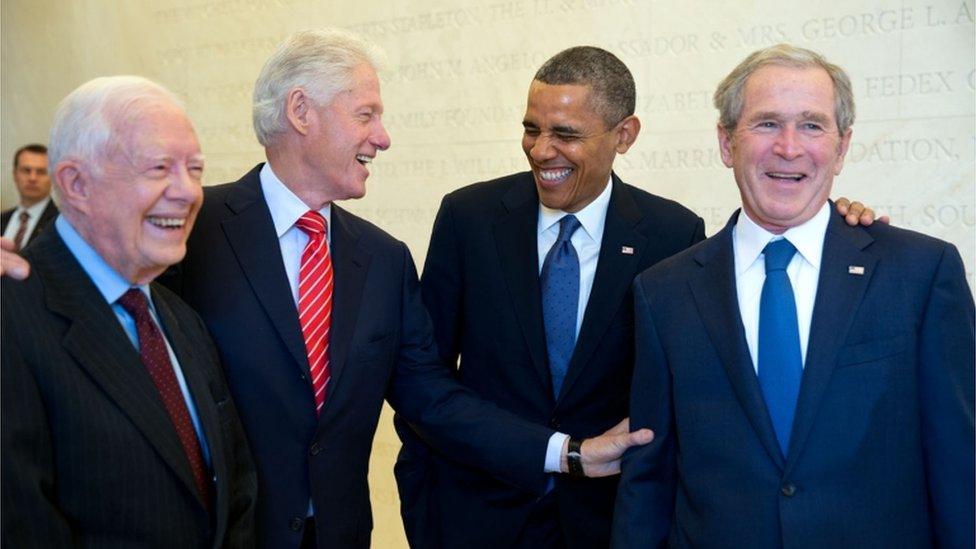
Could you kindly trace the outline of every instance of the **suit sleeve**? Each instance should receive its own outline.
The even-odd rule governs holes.
[[[674,509],[675,487],[675,439],[671,392],[671,378],[667,360],[656,329],[651,309],[641,282],[643,277],[638,277],[634,285],[635,305],[635,364],[630,407],[630,429],[651,428],[655,434],[654,440],[645,446],[631,448],[624,456],[613,521],[612,544],[613,548],[663,547],[668,540]]]
[[[403,245],[403,271],[401,337],[395,369],[388,396],[391,406],[409,423],[425,442],[451,458],[483,470],[499,478],[541,495],[546,485],[544,466],[546,447],[553,430],[524,420],[480,398],[456,380],[451,369],[444,366],[438,356],[433,337],[430,319],[423,305],[415,267],[409,252]]]
[[[75,544],[68,521],[57,506],[55,500],[57,492],[54,467],[54,452],[43,399],[35,378],[19,350],[17,342],[7,328],[10,315],[4,314],[4,324],[0,329],[2,344],[0,351],[0,386],[2,390],[0,405],[2,420],[2,509],[2,545],[12,547],[68,547]]]
[[[949,244],[945,249],[933,280],[921,325],[918,361],[919,393],[926,472],[935,538],[939,547],[974,547],[974,504],[976,485],[974,478],[974,369],[974,345],[974,305],[971,291],[967,284],[963,264],[957,250]]]
[[[432,320],[437,348],[444,364],[456,369],[459,354],[460,320],[462,316],[461,303],[462,273],[460,253],[453,213],[449,194],[443,200],[435,220],[423,271],[422,294],[423,300]]]

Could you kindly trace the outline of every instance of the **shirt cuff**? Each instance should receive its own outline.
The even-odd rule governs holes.
[[[569,435],[558,432],[556,432],[549,438],[545,460],[545,468],[544,472],[549,473],[561,473],[561,466],[562,449],[565,442],[569,439]]]

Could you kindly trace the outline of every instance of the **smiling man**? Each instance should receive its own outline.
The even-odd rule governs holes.
[[[732,169],[743,204],[720,233],[643,273],[635,282],[636,356],[631,409],[632,425],[655,429],[656,441],[625,456],[613,532],[614,547],[972,547],[974,543],[974,308],[959,252],[949,243],[883,224],[850,228],[833,215],[827,198],[850,144],[855,111],[849,76],[814,51],[779,44],[751,54],[722,81],[713,97],[719,110],[718,139],[724,163]]]
[[[256,479],[243,431],[216,357],[216,351],[199,317],[169,291],[151,281],[185,256],[185,244],[201,204],[203,159],[193,127],[174,95],[156,84],[137,76],[94,79],[72,92],[58,108],[51,132],[51,163],[61,211],[53,230],[44,231],[23,254],[34,266],[26,281],[2,280],[2,452],[3,543],[13,547],[121,546],[244,547],[252,545]]]

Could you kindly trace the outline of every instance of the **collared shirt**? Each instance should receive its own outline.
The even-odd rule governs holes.
[[[116,301],[133,286],[109,265],[81,236],[63,215],[59,215],[55,222],[55,228],[70,251],[90,278],[113,311],[129,339],[138,352],[139,346],[138,337],[134,318]],[[136,287],[146,295],[150,313],[160,330],[178,383],[201,447],[202,455],[209,466],[210,462],[209,449],[199,419],[197,411],[176,355],[166,336],[166,330],[159,321],[148,285],[141,285]]]
[[[578,308],[576,323],[576,335],[579,335],[589,296],[593,286],[612,189],[612,178],[600,194],[589,204],[574,214],[582,226],[571,236],[571,242],[577,253],[580,266],[580,278]],[[540,202],[537,227],[538,265],[540,274],[547,254],[558,238],[559,222],[568,212],[550,209]],[[545,462],[545,472],[551,473],[560,472],[562,448],[568,435],[557,432],[549,439]]]
[[[259,175],[263,194],[271,215],[278,240],[284,266],[294,301],[297,308],[298,300],[299,274],[302,253],[309,240],[308,235],[295,225],[299,218],[309,211],[309,207],[289,189],[284,184],[274,173],[269,163],[265,163]],[[326,219],[327,232],[326,236],[331,248],[331,203],[317,211]]]
[[[26,211],[30,217],[27,223],[27,228],[24,234],[23,243],[28,242],[36,228],[42,213],[51,201],[51,197],[49,196],[44,199],[36,203],[28,208],[18,205],[14,211],[10,220],[3,234],[3,238],[13,239],[16,235],[20,227],[20,216],[22,212]]]
[[[818,213],[805,223],[787,230],[781,235],[775,235],[765,230],[748,217],[744,210],[740,214],[732,234],[737,295],[740,313],[754,369],[758,370],[758,340],[761,292],[765,277],[765,260],[762,251],[769,241],[785,238],[798,250],[787,267],[787,273],[794,292],[801,352],[804,366],[809,338],[813,309],[815,303],[825,236],[831,213],[830,203],[825,203]]]
[[[585,311],[594,281],[608,208],[613,184],[609,180],[603,191],[589,204],[574,214],[582,226],[571,236],[571,242],[578,255],[580,270],[580,277],[578,307],[576,322],[576,335],[579,335]],[[559,232],[559,221],[569,213],[545,207],[540,201],[537,228],[538,268],[540,275],[547,254],[557,240]]]

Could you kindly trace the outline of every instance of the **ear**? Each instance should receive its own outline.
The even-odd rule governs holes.
[[[852,129],[848,128],[846,132],[842,135],[838,144],[838,156],[835,164],[834,171],[835,176],[840,174],[842,170],[847,151],[848,151],[852,135]]]
[[[641,128],[640,120],[635,115],[631,115],[619,122],[616,130],[617,134],[617,140],[616,153],[621,154],[626,153],[636,140]]]
[[[717,124],[717,133],[721,158],[726,167],[731,168],[733,167],[733,137],[721,124]]]
[[[88,213],[88,205],[92,190],[92,178],[91,173],[83,163],[73,159],[66,159],[55,165],[54,182],[59,192],[61,201],[80,213]]]
[[[288,92],[286,99],[286,118],[295,131],[302,135],[307,135],[309,128],[310,117],[312,109],[312,101],[302,88],[294,88]]]

